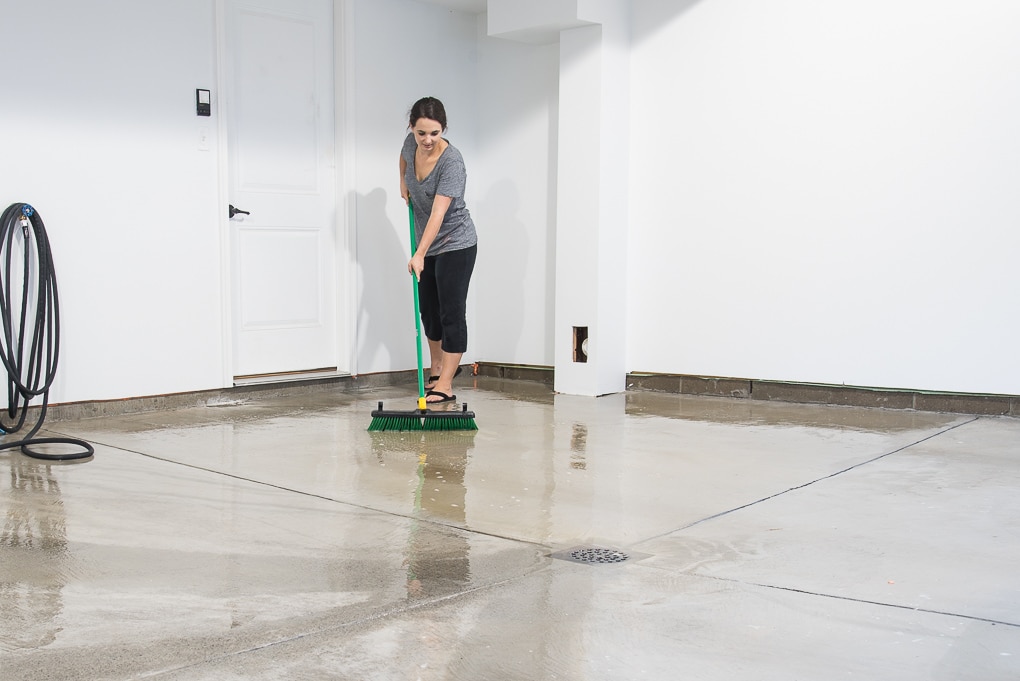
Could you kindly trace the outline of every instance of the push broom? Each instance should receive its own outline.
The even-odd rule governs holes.
[[[474,413],[469,411],[465,402],[461,411],[433,411],[428,409],[424,386],[419,293],[418,277],[412,272],[412,280],[416,329],[417,369],[418,391],[417,409],[410,411],[384,411],[382,400],[378,404],[378,409],[373,411],[369,431],[436,431],[477,430]],[[417,250],[413,207],[409,200],[408,205],[410,232],[411,254]]]

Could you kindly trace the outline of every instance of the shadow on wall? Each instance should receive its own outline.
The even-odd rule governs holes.
[[[636,9],[632,10],[637,13],[638,19],[632,24],[632,44],[636,44],[663,28],[668,26],[683,14],[695,8],[698,4],[703,4],[705,0],[638,0]]]
[[[529,262],[529,235],[518,215],[520,211],[520,197],[516,185],[509,179],[504,178],[491,185],[483,199],[479,201],[475,215],[492,217],[475,218],[479,237],[478,260],[474,276],[478,283],[477,324],[491,340],[482,341],[484,355],[492,361],[504,361],[518,357],[524,321],[534,316],[525,312],[525,301],[530,298],[533,302],[542,300],[529,287],[529,278],[536,276],[533,262]]]
[[[357,324],[358,371],[363,373],[394,370],[413,367],[415,333],[412,288],[406,268],[410,243],[408,225],[396,225],[387,217],[387,206],[390,201],[386,191],[380,188],[365,195],[355,195],[358,237],[358,251],[356,259],[359,274],[359,306]],[[411,362],[405,368],[402,361],[406,357]]]

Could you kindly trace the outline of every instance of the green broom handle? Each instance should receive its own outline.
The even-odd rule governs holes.
[[[427,409],[424,387],[420,310],[418,278],[412,270],[412,279],[416,328],[417,371],[418,389],[418,409],[423,410]],[[408,200],[411,252],[412,258],[417,250],[413,206],[409,198]]]

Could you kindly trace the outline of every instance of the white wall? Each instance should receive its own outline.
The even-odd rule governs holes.
[[[1020,237],[1020,129],[1019,4],[989,0],[865,1],[633,0],[628,369],[940,390],[1020,393],[1014,272]],[[223,387],[225,373],[216,120],[194,116],[194,88],[216,88],[214,0],[0,1],[0,23],[29,30],[6,51],[0,69],[5,85],[21,92],[0,110],[0,205],[25,200],[40,209],[54,247],[64,335],[53,402],[111,399]],[[552,365],[558,46],[523,45],[485,37],[485,19],[410,0],[340,0],[352,7],[352,145],[339,150],[352,174],[348,198],[356,201],[358,372],[410,369],[415,364],[404,207],[398,197],[397,158],[408,106],[425,93],[443,98],[451,114],[449,136],[469,161],[468,200],[479,227],[480,250],[469,313],[471,339],[468,360]],[[201,129],[207,129],[212,152],[197,149]]]
[[[6,94],[0,113],[0,203],[28,202],[37,208],[45,223],[53,251],[61,305],[62,333],[58,375],[51,394],[52,403],[112,398],[221,387],[223,357],[216,154],[198,149],[200,129],[208,129],[212,150],[216,145],[216,122],[195,115],[195,88],[215,88],[214,0],[178,0],[164,3],[109,0],[82,2],[0,0],[0,20],[9,38],[0,69]]]
[[[820,3],[815,0],[635,0],[634,11],[629,364],[631,370],[968,392],[1020,394],[1016,266],[1020,245],[1020,22],[1020,3],[991,0],[843,0]]]
[[[218,166],[215,0],[136,1],[0,0],[0,21],[25,36],[0,64],[6,86],[20,90],[19,99],[9,98],[0,114],[4,162],[0,167],[0,203],[27,202],[36,206],[46,223],[54,251],[61,302],[62,337],[59,373],[50,398],[53,403],[133,397],[225,387],[223,317],[229,305],[222,291]],[[406,213],[398,194],[397,160],[411,103],[427,93],[446,102],[451,120],[449,136],[470,160],[476,157],[477,17],[410,0],[338,0],[338,10],[354,20],[341,47],[354,63],[340,63],[353,78],[352,147],[339,150],[351,172],[349,197],[357,202],[355,232],[359,272],[356,370],[364,372],[404,369],[415,366],[413,316],[409,280],[403,270],[408,256]],[[195,116],[194,89],[213,90],[213,117]],[[199,136],[204,130],[210,151],[199,151]]]
[[[469,348],[463,361],[489,361],[552,366],[552,347],[558,51],[557,44],[533,45],[486,37],[486,15],[475,16],[407,0],[356,0],[354,7],[356,33],[355,88],[356,188],[359,295],[358,316],[358,373],[366,373],[414,368],[414,322],[409,281],[402,275],[409,254],[407,215],[398,193],[397,159],[410,105],[422,95],[438,96],[446,106],[449,119],[448,139],[464,153],[468,171],[467,202],[479,232],[479,252],[468,303]]]
[[[476,16],[409,0],[355,0],[354,127],[356,167],[353,190],[357,204],[356,224],[359,276],[357,336],[358,342],[357,373],[368,373],[410,369],[416,367],[414,311],[410,277],[405,271],[410,249],[407,210],[399,194],[398,156],[408,127],[408,113],[413,102],[426,95],[441,99],[447,110],[449,127],[446,136],[465,156],[468,171],[467,202],[472,210],[479,193],[476,170],[476,92],[477,85]],[[469,351],[464,361],[471,361],[475,349],[473,299],[469,300]]]
[[[473,348],[478,360],[544,366],[553,366],[555,252],[558,44],[534,45],[487,37],[485,16],[479,21],[478,136],[478,155],[469,161],[470,208],[479,231],[479,254],[472,286],[475,295]]]

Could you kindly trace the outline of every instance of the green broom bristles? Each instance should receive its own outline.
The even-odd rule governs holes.
[[[368,431],[419,431],[423,430],[421,422],[417,417],[403,417],[390,416],[386,417],[374,417],[371,422]]]
[[[443,419],[430,419],[426,418],[421,425],[421,429],[427,431],[444,431],[467,430],[478,430],[477,424],[473,418]]]

